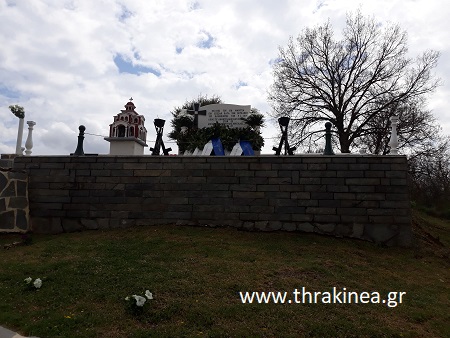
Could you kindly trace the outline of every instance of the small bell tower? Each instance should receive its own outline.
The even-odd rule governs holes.
[[[128,100],[130,101],[125,104],[125,109],[121,110],[121,112],[114,117],[114,122],[110,126],[109,136],[104,139],[110,143],[110,155],[144,155],[144,147],[147,147],[146,141],[147,131],[144,125],[145,119],[143,115],[139,115],[135,110],[135,106],[133,102],[133,97]]]

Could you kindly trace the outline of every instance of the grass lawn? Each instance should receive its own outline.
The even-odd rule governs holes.
[[[54,235],[33,235],[31,245],[3,249],[3,245],[20,239],[17,235],[0,235],[0,324],[23,334],[44,337],[326,337],[450,337],[450,264],[448,258],[450,243],[450,223],[415,212],[418,245],[414,248],[386,248],[358,240],[342,239],[302,233],[254,233],[225,228],[203,228],[170,226],[146,227]],[[288,291],[288,299],[293,300],[292,291],[303,287],[308,291],[331,292],[334,286],[337,290],[379,292],[381,296],[380,304],[299,304],[293,301],[289,304],[243,304],[238,291]],[[143,313],[137,317],[126,312],[124,297],[133,294],[143,295],[148,288],[155,298],[145,303]],[[390,308],[381,302],[391,290],[406,292],[402,303]],[[43,279],[43,286],[37,291],[25,290],[23,279],[30,277]]]

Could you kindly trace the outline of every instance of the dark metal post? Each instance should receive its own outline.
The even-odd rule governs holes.
[[[81,125],[79,127],[79,131],[78,142],[77,147],[73,155],[77,156],[84,155],[83,144],[84,138],[85,126]]]
[[[288,126],[290,119],[289,117],[280,117],[278,120],[282,134],[280,141],[280,143],[278,147],[273,147],[273,150],[276,152],[275,155],[280,155],[284,143],[285,153],[285,155],[293,155],[293,153],[296,149],[296,147],[290,147],[288,141],[288,131],[287,133]]]
[[[160,154],[161,147],[165,156],[169,155],[169,152],[173,150],[170,148],[165,149],[164,143],[162,138],[163,134],[163,128],[166,120],[160,119],[159,118],[154,120],[154,123],[157,134],[156,142],[154,147],[149,149],[152,151],[152,155],[157,156]]]
[[[328,122],[326,122],[325,125],[326,131],[325,136],[325,140],[326,142],[324,151],[323,155],[334,155],[334,153],[332,149],[331,140],[331,129],[332,123]]]

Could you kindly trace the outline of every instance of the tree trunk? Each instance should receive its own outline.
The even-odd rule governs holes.
[[[345,134],[341,134],[339,137],[340,149],[341,153],[350,153],[350,148],[349,150],[350,144],[350,142],[347,135]]]

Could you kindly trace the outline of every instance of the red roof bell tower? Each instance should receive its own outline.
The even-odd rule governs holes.
[[[106,141],[110,142],[110,155],[144,155],[144,147],[147,147],[146,141],[147,131],[144,125],[145,119],[143,115],[140,115],[136,112],[132,97],[128,102],[127,102],[121,112],[114,117],[114,122],[110,126],[109,137],[105,138]]]

